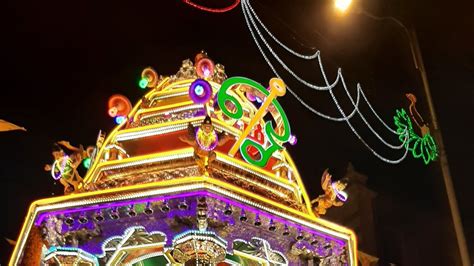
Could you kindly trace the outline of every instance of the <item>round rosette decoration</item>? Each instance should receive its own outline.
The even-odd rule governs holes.
[[[108,105],[109,110],[108,112],[111,117],[122,116],[127,116],[130,111],[131,111],[132,107],[131,103],[130,102],[127,97],[124,96],[119,94],[115,94],[109,98]]]
[[[193,102],[198,104],[202,104],[206,103],[211,99],[212,95],[212,88],[210,84],[210,83],[205,80],[201,79],[197,79],[193,82],[192,82],[189,88],[189,95]]]
[[[397,132],[399,136],[400,141],[404,142],[407,149],[411,151],[414,158],[422,158],[425,164],[427,164],[431,161],[435,161],[438,156],[438,149],[436,144],[432,136],[428,133],[427,133],[420,137],[414,130],[410,118],[403,108],[399,110],[396,110],[396,114],[394,117],[394,122],[397,128]]]
[[[196,55],[195,60],[195,68],[197,75],[201,78],[209,78],[212,74],[213,76],[215,65],[214,67],[214,63],[210,58],[209,59],[205,53],[200,53]]]
[[[140,88],[144,89],[147,87],[151,88],[157,85],[159,77],[158,76],[158,75],[154,69],[150,67],[148,67],[144,69],[141,74],[141,79],[139,83]]]

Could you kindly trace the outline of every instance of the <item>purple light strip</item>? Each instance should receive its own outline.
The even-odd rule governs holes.
[[[265,217],[269,219],[273,219],[274,222],[278,222],[282,224],[286,224],[306,232],[314,234],[324,238],[328,238],[327,236],[320,232],[312,230],[307,227],[301,225],[270,214],[261,210],[253,208],[243,204],[218,195],[207,192],[202,192],[207,196],[214,198],[234,206],[236,206],[246,211],[250,211],[257,214],[261,217]],[[339,239],[334,237],[335,236],[330,236],[329,239],[333,240],[339,244],[345,244],[344,240]]]
[[[100,209],[112,208],[116,208],[126,206],[130,206],[130,204],[134,204],[146,203],[150,201],[156,201],[173,199],[177,198],[194,196],[198,196],[202,194],[202,192],[197,191],[188,193],[171,195],[140,199],[133,200],[125,202],[121,202],[105,203],[99,206],[92,206],[80,208],[76,208],[67,210],[62,210],[54,211],[46,213],[41,213],[38,218],[34,225],[39,226],[42,222],[46,216],[64,214],[74,213],[81,212],[92,211]]]
[[[41,213],[35,223],[36,227],[40,225],[46,216],[62,214],[78,213],[100,209],[120,207],[127,206],[154,201],[167,200],[178,198],[197,196],[207,196],[240,208],[245,210],[247,212],[249,211],[259,215],[261,217],[265,217],[279,223],[294,227],[301,230],[326,239],[330,239],[341,245],[345,245],[345,241],[328,234],[329,235],[322,233],[288,220],[286,220],[278,216],[275,216],[263,211],[236,201],[227,198],[217,194],[211,193],[207,191],[194,191],[196,192],[191,192],[179,194],[142,199],[132,200],[125,202],[106,203],[106,204],[99,206],[95,206],[66,210],[62,210],[45,213]]]

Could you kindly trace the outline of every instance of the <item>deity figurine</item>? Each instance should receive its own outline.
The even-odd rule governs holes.
[[[64,187],[64,193],[69,194],[77,190],[78,186],[82,181],[82,177],[78,173],[77,169],[83,160],[84,159],[91,156],[94,148],[89,146],[85,151],[82,145],[79,146],[79,148],[73,146],[67,141],[60,141],[54,144],[52,155],[53,155],[54,161],[52,165],[48,164],[44,166],[44,171],[50,171],[54,179],[59,181]],[[71,152],[68,155],[63,148],[64,148]]]
[[[231,137],[223,132],[221,133],[217,133],[213,126],[211,118],[207,115],[197,130],[190,122],[188,125],[188,134],[185,136],[180,136],[179,139],[184,142],[194,147],[194,157],[199,167],[201,174],[209,175],[209,166],[211,162],[215,160],[216,156],[214,150],[217,146],[221,146],[225,144]]]
[[[313,209],[314,213],[318,216],[324,215],[328,209],[334,206],[338,207],[343,205],[343,203],[347,200],[348,196],[343,190],[344,190],[348,184],[340,181],[332,182],[332,177],[329,173],[327,168],[322,175],[321,185],[323,190],[324,190],[324,194],[319,196],[315,199],[311,201],[312,205],[316,203],[318,204]]]

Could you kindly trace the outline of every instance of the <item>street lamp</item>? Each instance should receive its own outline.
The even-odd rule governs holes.
[[[458,207],[447,158],[442,136],[438,123],[437,118],[425,69],[418,40],[414,28],[409,28],[396,18],[391,16],[377,16],[357,6],[354,10],[354,13],[363,15],[377,21],[389,21],[401,27],[406,35],[409,43],[410,49],[414,64],[420,75],[423,83],[423,87],[427,100],[432,123],[433,135],[439,148],[439,154],[440,166],[442,173],[447,194],[458,245],[462,263],[463,266],[471,266],[461,220]],[[350,6],[352,0],[334,0],[335,6],[336,9],[342,12],[346,12]]]
[[[335,6],[339,11],[344,12],[348,9],[352,2],[352,0],[335,0]]]

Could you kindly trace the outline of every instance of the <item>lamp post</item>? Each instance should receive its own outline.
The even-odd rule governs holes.
[[[378,21],[390,21],[401,27],[406,34],[409,44],[411,53],[415,67],[421,77],[424,91],[428,104],[432,125],[433,135],[439,148],[439,160],[450,208],[460,255],[463,266],[471,266],[465,238],[464,236],[463,229],[451,176],[449,166],[441,132],[438,122],[432,98],[428,80],[425,69],[418,40],[414,29],[406,27],[401,21],[391,16],[377,16],[368,12],[360,7],[357,7],[354,12]],[[335,8],[344,13],[347,12],[351,4],[351,0],[335,0]]]

